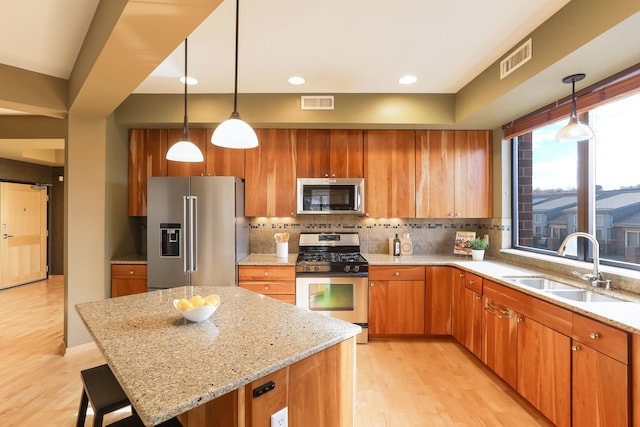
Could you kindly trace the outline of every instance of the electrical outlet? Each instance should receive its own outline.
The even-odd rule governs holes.
[[[288,408],[286,407],[271,415],[271,427],[288,427]]]

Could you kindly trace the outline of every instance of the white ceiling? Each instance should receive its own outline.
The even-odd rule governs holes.
[[[448,0],[325,0],[321,2],[306,0],[241,0],[240,6],[239,91],[249,93],[284,93],[288,92],[325,93],[455,93],[462,87],[568,2],[568,0]],[[68,79],[99,0],[0,0],[0,63]],[[189,37],[189,74],[201,81],[190,93],[229,93],[233,91],[234,29],[235,1],[225,0]],[[135,93],[181,93],[184,87],[177,80],[184,68],[184,48],[181,44],[137,89]],[[416,75],[419,81],[411,86],[400,86],[397,79],[408,73]],[[286,79],[293,74],[303,76],[308,82],[303,86],[291,86]]]
[[[239,93],[456,93],[490,65],[510,51],[526,36],[566,4],[570,0],[394,0],[325,0],[321,2],[306,0],[242,0],[240,6]],[[0,63],[65,79],[69,76],[99,0],[0,0]],[[225,0],[189,37],[189,75],[197,78],[201,84],[189,88],[189,93],[232,93],[233,87],[235,0]],[[137,89],[134,93],[180,93],[185,89],[177,79],[184,73],[184,47],[182,43]],[[552,82],[558,82],[562,76],[576,72],[576,68],[556,66]],[[397,79],[406,74],[415,74],[419,80],[412,86],[400,86]],[[286,79],[293,75],[303,76],[307,82],[302,86],[291,86]],[[547,86],[548,82],[541,76],[531,81]],[[0,110],[0,114],[15,113],[8,110]],[[3,150],[0,143],[0,157],[5,157]],[[567,90],[558,84],[561,94]]]

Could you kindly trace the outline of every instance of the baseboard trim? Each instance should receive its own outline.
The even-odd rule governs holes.
[[[95,343],[94,342],[90,342],[88,343],[87,343],[71,347],[68,347],[64,349],[64,355],[71,355],[76,354],[90,350],[96,349],[97,347]]]

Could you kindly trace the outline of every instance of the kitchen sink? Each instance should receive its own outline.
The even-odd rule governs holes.
[[[611,297],[594,292],[580,289],[574,290],[551,290],[547,292],[551,294],[565,299],[574,301],[583,302],[623,302],[623,300],[616,298]]]
[[[503,277],[508,281],[525,286],[541,290],[572,290],[576,289],[575,287],[561,283],[542,277]]]

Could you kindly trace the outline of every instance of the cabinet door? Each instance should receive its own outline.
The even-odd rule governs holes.
[[[157,129],[133,129],[129,131],[129,189],[129,201],[128,212],[129,216],[147,216],[147,178],[150,176],[167,176],[167,162],[166,158],[167,146],[167,130]]]
[[[245,150],[241,150],[221,147],[216,146],[211,143],[211,137],[214,129],[207,129],[206,134],[206,138],[205,169],[205,174],[212,176],[234,176],[244,180],[245,177]]]
[[[482,314],[483,310],[482,301],[482,295],[466,287],[464,290],[464,340],[463,342],[466,348],[472,352],[477,358],[482,358]]]
[[[572,385],[573,397],[572,404],[573,426],[619,426],[623,427],[629,425],[628,388],[629,371],[628,366],[577,341],[573,341],[572,368]]]
[[[465,294],[464,273],[460,270],[454,269],[452,281],[452,317],[451,334],[459,343],[464,344],[464,330],[465,328],[464,324],[465,314],[464,298]]]
[[[364,148],[365,201],[367,216],[388,218],[392,217],[401,218],[415,218],[415,131],[386,131],[370,130],[365,132],[364,141]]]
[[[491,161],[491,131],[455,131],[455,215],[470,218],[486,218],[491,217],[492,210]]]
[[[147,292],[147,266],[135,264],[136,265],[124,264],[113,264],[111,267],[111,296],[116,297]]]
[[[311,178],[328,177],[330,170],[330,130],[297,130],[297,177],[304,178]]]
[[[359,178],[364,177],[363,164],[363,130],[330,130],[330,173],[331,177],[346,178]]]
[[[517,334],[517,314],[513,311],[499,302],[485,296],[483,299],[484,312],[483,327],[483,346],[482,359],[484,363],[513,388],[516,388]]]
[[[260,146],[245,151],[245,214],[249,217],[263,216],[276,217],[295,216],[296,184],[296,131],[283,129],[256,129]]]
[[[454,268],[443,266],[426,266],[426,298],[425,309],[426,313],[425,322],[425,330],[426,334],[439,335],[451,335],[452,301],[452,290],[454,274]]]
[[[370,282],[369,331],[370,335],[424,335],[424,314],[425,288],[424,281],[393,281],[377,280]]]
[[[167,161],[167,176],[201,176],[205,174],[205,162],[187,162]],[[191,142],[199,148],[204,156],[206,155],[207,143],[207,129],[189,129],[189,135]],[[170,147],[175,143],[181,140],[183,136],[183,129],[168,129],[168,135],[167,146]]]
[[[544,325],[529,318],[520,316],[518,324],[517,337],[517,363],[518,367],[517,380],[517,391],[537,409],[557,426],[569,426],[571,422],[571,363],[570,338]],[[586,424],[573,424],[581,426]]]
[[[454,216],[455,212],[455,199],[454,195],[455,183],[455,160],[454,149],[455,135],[454,131],[428,130],[430,131],[417,131],[416,136],[416,218],[444,218]]]

